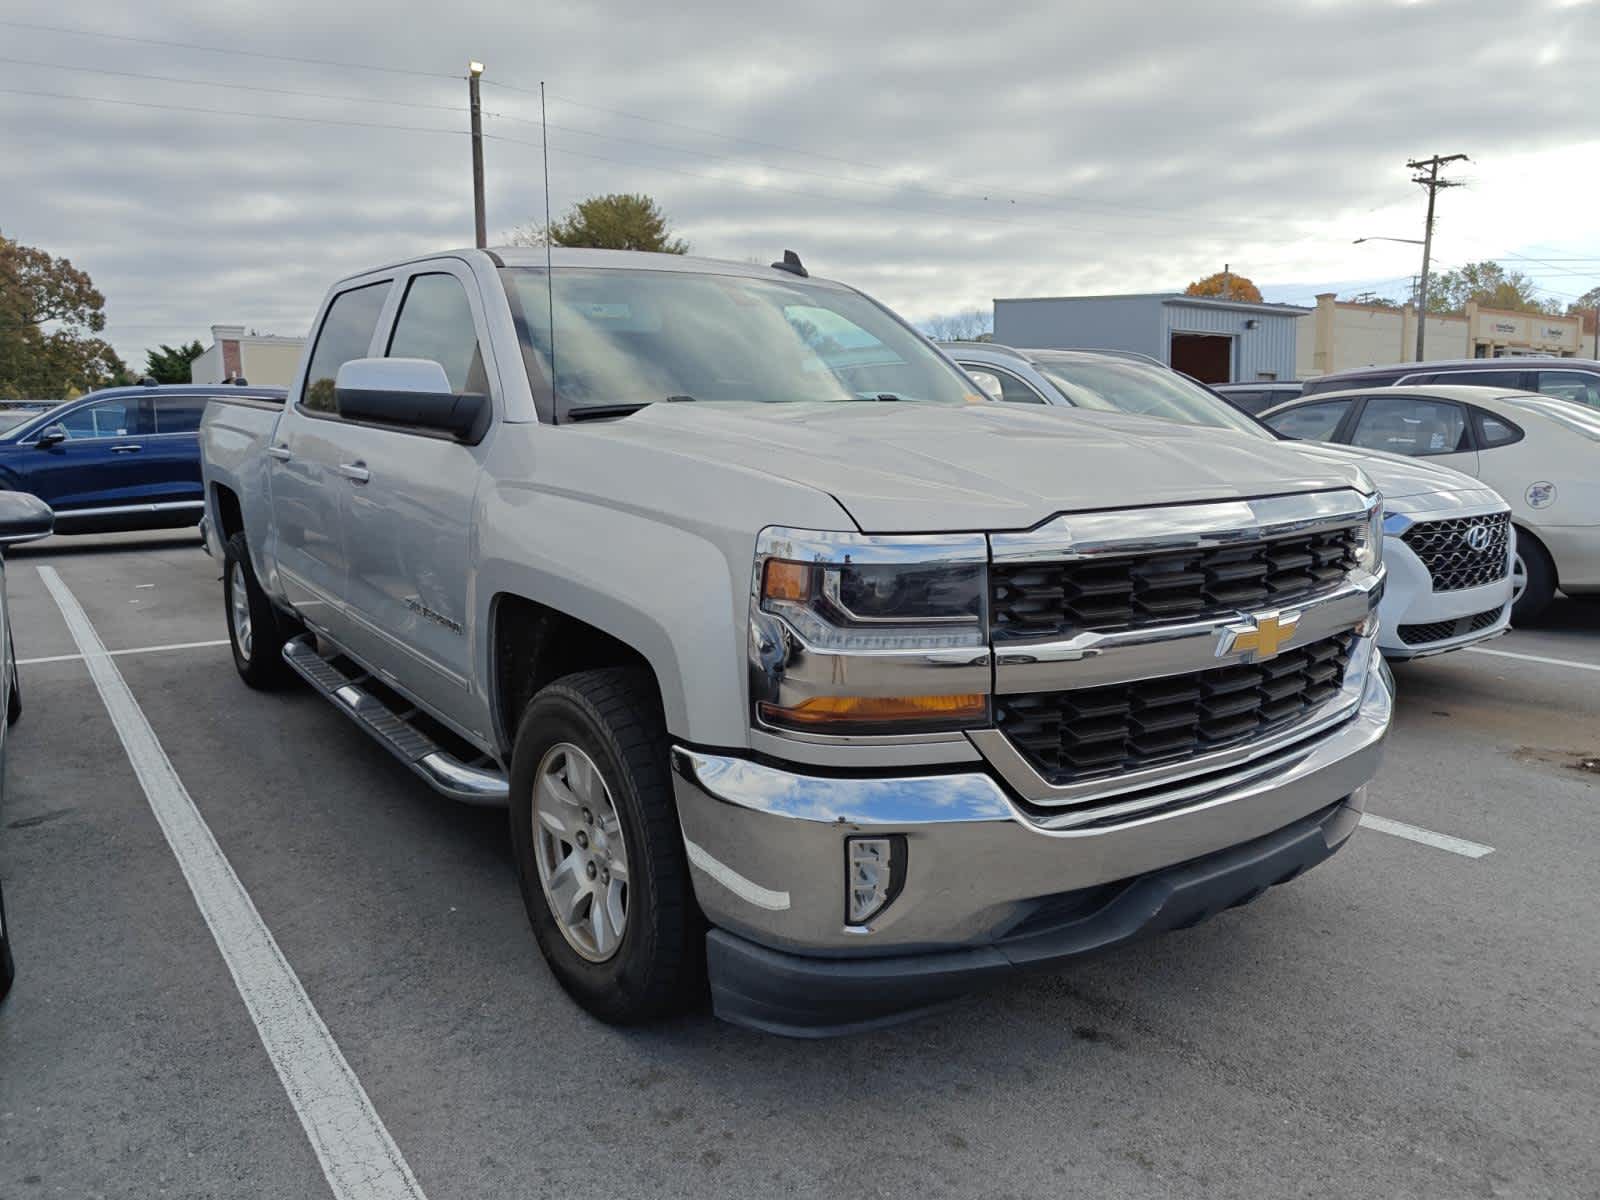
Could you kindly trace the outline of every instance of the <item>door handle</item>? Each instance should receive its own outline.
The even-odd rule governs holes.
[[[138,444],[121,444],[110,447],[112,453],[130,453],[139,452],[143,447]]]
[[[266,451],[268,456],[279,461],[290,461],[293,457],[292,451],[285,446],[277,445],[269,445]]]
[[[339,474],[355,483],[364,484],[370,480],[370,472],[364,463],[359,461],[352,463],[342,463],[338,465],[337,470]]]

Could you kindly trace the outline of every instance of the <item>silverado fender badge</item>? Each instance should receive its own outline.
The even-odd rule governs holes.
[[[1243,621],[1226,626],[1219,633],[1217,656],[1223,657],[1233,653],[1242,653],[1244,663],[1262,662],[1274,658],[1293,636],[1300,618],[1300,613],[1267,612],[1250,616]]]

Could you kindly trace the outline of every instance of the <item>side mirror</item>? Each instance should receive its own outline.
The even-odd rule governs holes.
[[[57,423],[48,426],[42,430],[35,443],[38,448],[45,449],[52,447],[67,440],[68,435],[64,425]]]
[[[47,537],[53,531],[54,513],[49,506],[37,497],[25,492],[0,491],[0,546],[12,545]]]
[[[346,419],[447,433],[460,440],[474,442],[482,437],[490,411],[488,396],[480,393],[453,393],[443,366],[434,360],[398,358],[371,358],[346,361],[340,368],[334,384],[338,411]]]

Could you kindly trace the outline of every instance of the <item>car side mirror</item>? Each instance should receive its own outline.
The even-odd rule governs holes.
[[[67,440],[68,435],[64,425],[57,423],[48,426],[42,430],[35,443],[37,447],[43,449],[52,447]]]
[[[30,493],[11,491],[0,491],[0,546],[19,544],[48,536],[53,530],[54,514],[49,505]]]
[[[340,368],[334,382],[338,412],[345,419],[446,433],[462,441],[475,442],[482,438],[490,413],[489,398],[481,393],[453,393],[443,366],[434,360],[402,358],[369,358],[346,361]]]

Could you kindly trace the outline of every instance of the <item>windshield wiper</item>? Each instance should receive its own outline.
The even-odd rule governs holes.
[[[575,406],[566,411],[566,416],[570,419],[578,421],[625,417],[634,414],[654,402],[632,402]],[[695,397],[682,394],[675,394],[664,398],[665,403],[695,402]]]

